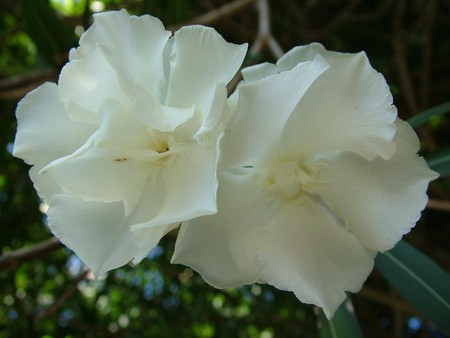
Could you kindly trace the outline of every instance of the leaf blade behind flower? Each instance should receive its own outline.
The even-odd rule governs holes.
[[[404,241],[401,241],[391,250],[377,256],[375,263],[377,268],[391,285],[395,288],[398,293],[413,305],[441,330],[450,335],[450,275],[428,257]]]
[[[320,322],[323,324],[320,328],[320,338],[363,338],[362,332],[357,319],[354,313],[354,311],[349,308],[348,299],[340,306],[334,315],[332,319],[328,320],[322,310],[320,317]]]
[[[450,102],[445,102],[445,103],[438,105],[426,110],[423,112],[411,118],[406,121],[414,128],[416,128],[428,122],[431,117],[436,116],[442,115],[447,113],[450,112]]]
[[[431,169],[439,173],[441,178],[445,177],[450,175],[450,148],[446,148],[438,151],[430,155],[426,156],[425,157],[426,160]]]

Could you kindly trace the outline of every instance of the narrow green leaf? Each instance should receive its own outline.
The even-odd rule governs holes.
[[[431,108],[413,117],[408,120],[409,124],[414,128],[416,128],[428,122],[431,117],[436,116],[442,115],[446,113],[450,112],[450,102],[447,102]]]
[[[331,320],[328,320],[322,311],[319,319],[321,324],[320,327],[320,338],[362,338],[362,332],[359,325],[358,321],[354,313],[353,309],[349,300],[348,300],[341,305]]]
[[[436,152],[428,156],[424,156],[430,168],[437,172],[442,176],[440,177],[445,177],[450,175],[450,148],[446,148]]]
[[[68,51],[76,42],[76,37],[74,33],[66,23],[58,18],[50,5],[48,0],[21,0],[22,6],[24,24],[27,32],[36,45],[39,53],[51,64],[61,65],[65,60],[66,55]]]
[[[438,327],[443,332],[450,335],[450,275],[428,257],[404,241],[400,241],[397,246],[388,252],[378,255],[375,263],[377,268],[396,290],[402,296],[413,305],[426,317]]]

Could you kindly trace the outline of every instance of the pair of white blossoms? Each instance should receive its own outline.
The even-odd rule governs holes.
[[[19,104],[17,110],[18,127],[13,154],[32,165],[30,175],[39,194],[49,206],[48,223],[53,233],[72,250],[98,275],[128,263],[141,261],[165,234],[181,225],[172,261],[189,266],[200,273],[210,285],[221,288],[251,283],[269,283],[280,289],[293,291],[301,301],[322,307],[329,318],[346,297],[345,291],[357,292],[372,269],[376,252],[390,249],[414,226],[427,202],[427,184],[437,176],[417,154],[420,143],[410,126],[399,119],[384,77],[373,69],[364,53],[346,54],[328,51],[318,43],[292,49],[275,64],[264,63],[241,70],[244,79],[229,99],[226,86],[238,71],[246,54],[247,46],[228,43],[213,29],[200,26],[183,27],[172,36],[158,19],[147,15],[135,17],[124,11],[96,14],[93,25],[80,38],[80,46],[70,52],[68,64],[63,68],[58,84],[46,83],[28,94]]]

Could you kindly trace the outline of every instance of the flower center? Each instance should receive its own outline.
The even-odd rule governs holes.
[[[170,149],[170,143],[173,139],[173,136],[169,133],[165,132],[161,132],[157,130],[152,130],[151,135],[150,133],[149,145],[150,149],[160,154],[167,153]]]
[[[296,160],[288,159],[281,159],[273,162],[267,174],[266,182],[270,191],[277,197],[285,199],[297,198],[302,192],[312,193],[314,191],[315,175],[316,171],[314,167],[300,162]]]

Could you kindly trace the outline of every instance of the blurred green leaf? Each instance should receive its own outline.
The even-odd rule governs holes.
[[[23,18],[26,30],[36,45],[39,53],[43,56],[48,63],[59,65],[65,62],[67,51],[76,44],[76,35],[65,22],[59,19],[50,5],[48,0],[22,0],[22,4]]]
[[[450,275],[441,268],[432,260],[404,241],[400,241],[393,249],[377,256],[376,261],[376,267],[397,291],[402,296],[412,304],[442,331],[450,335]]]
[[[441,177],[449,176],[450,174],[450,148],[445,148],[447,149],[440,150],[430,155],[425,157],[427,162],[431,169],[435,170],[437,172],[441,175]]]
[[[408,120],[409,124],[414,128],[416,128],[428,122],[430,118],[448,113],[450,110],[450,102],[446,102],[444,103],[439,105],[431,108],[413,117]]]
[[[358,321],[356,317],[349,301],[345,301],[339,308],[331,320],[327,320],[323,312],[321,313],[321,317],[320,319],[323,324],[320,329],[320,338],[362,338],[362,332],[359,325]]]
[[[49,0],[51,4],[51,6],[66,16],[70,17],[79,16],[83,15],[86,8],[86,2],[89,0],[73,0],[69,1],[65,0],[66,1],[56,0]]]

